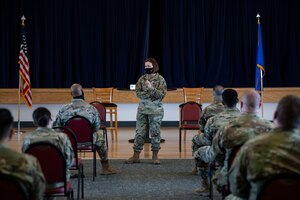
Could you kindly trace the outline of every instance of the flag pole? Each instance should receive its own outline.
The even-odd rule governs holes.
[[[264,94],[263,87],[263,73],[261,68],[260,70],[260,87],[261,103],[261,115],[263,118],[264,112],[264,107],[263,109],[264,103],[263,99],[264,95],[263,92]],[[257,20],[257,23],[259,26],[260,22],[260,17],[259,12],[256,16]],[[262,45],[261,43],[260,45]]]
[[[260,70],[261,78],[261,114],[263,119],[264,113],[264,96],[263,81],[263,77],[262,70]]]
[[[21,97],[20,98],[21,94],[21,91],[20,93],[21,87],[21,76],[19,73],[19,81],[18,96],[18,133],[17,131],[18,135],[18,139],[19,141],[20,131],[20,103],[21,99],[20,101]]]
[[[21,76],[19,72],[19,82],[18,97],[18,141],[20,138],[20,132],[21,134],[20,129],[20,112],[21,96]],[[24,15],[21,18],[21,26],[24,27],[25,25],[25,21],[26,19]]]

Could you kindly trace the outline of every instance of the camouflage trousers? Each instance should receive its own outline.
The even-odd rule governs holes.
[[[215,157],[213,152],[212,151],[211,146],[203,146],[199,148],[193,153],[194,160],[195,159],[199,161],[202,161],[204,163],[208,163],[215,160]]]
[[[93,134],[93,140],[96,147],[96,150],[101,160],[107,160],[107,147],[105,139],[103,134],[103,130],[98,130],[97,132]]]
[[[200,147],[205,146],[204,134],[201,131],[200,135],[199,133],[192,138],[192,155],[194,155],[194,154]]]
[[[141,152],[143,149],[144,141],[147,131],[149,131],[149,135],[151,136],[151,151],[158,151],[160,148],[160,142],[161,138],[160,133],[160,128],[164,114],[163,113],[159,114],[144,114],[139,112],[137,113],[136,122],[136,132],[133,149],[136,152]]]
[[[209,152],[210,146],[204,146],[204,143],[203,145],[194,152],[193,151],[193,156],[194,158],[197,162],[197,164],[196,164],[199,170],[199,174],[202,180],[206,180],[208,179],[209,163],[214,160],[214,159],[213,155],[207,155],[207,152]]]

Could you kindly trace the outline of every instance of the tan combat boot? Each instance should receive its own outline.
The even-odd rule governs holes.
[[[116,170],[112,169],[109,165],[108,160],[106,160],[102,161],[104,160],[101,161],[102,167],[102,172],[99,174],[103,175],[107,175],[116,174],[117,172]]]
[[[158,165],[160,164],[160,161],[158,159],[158,151],[153,151],[152,154],[153,152],[152,156],[153,164]]]
[[[198,172],[197,161],[198,160],[194,159],[195,163],[195,167],[193,168],[191,173],[193,174],[191,175],[198,175]]]
[[[198,174],[198,170],[196,166],[192,169],[191,174],[193,175],[197,175]]]
[[[201,182],[201,187],[197,189],[194,191],[197,195],[204,196],[209,196],[209,191],[210,193],[209,188],[208,179],[206,178],[207,179],[202,179]]]
[[[133,156],[126,160],[125,163],[127,164],[140,163],[140,157],[139,159],[140,152],[134,152]]]

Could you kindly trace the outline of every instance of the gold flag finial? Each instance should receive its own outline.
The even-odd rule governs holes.
[[[257,21],[258,19],[257,24],[260,24],[260,17],[259,13],[256,15]]]
[[[24,15],[21,17],[21,22],[22,20],[21,25],[21,26],[25,26],[25,21],[26,19]]]

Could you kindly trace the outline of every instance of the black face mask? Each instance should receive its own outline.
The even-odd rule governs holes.
[[[72,98],[76,99],[80,99],[85,100],[84,95],[83,89],[82,91],[81,89],[82,95],[74,97]]]
[[[145,68],[145,72],[148,74],[152,74],[154,72],[154,68]]]

